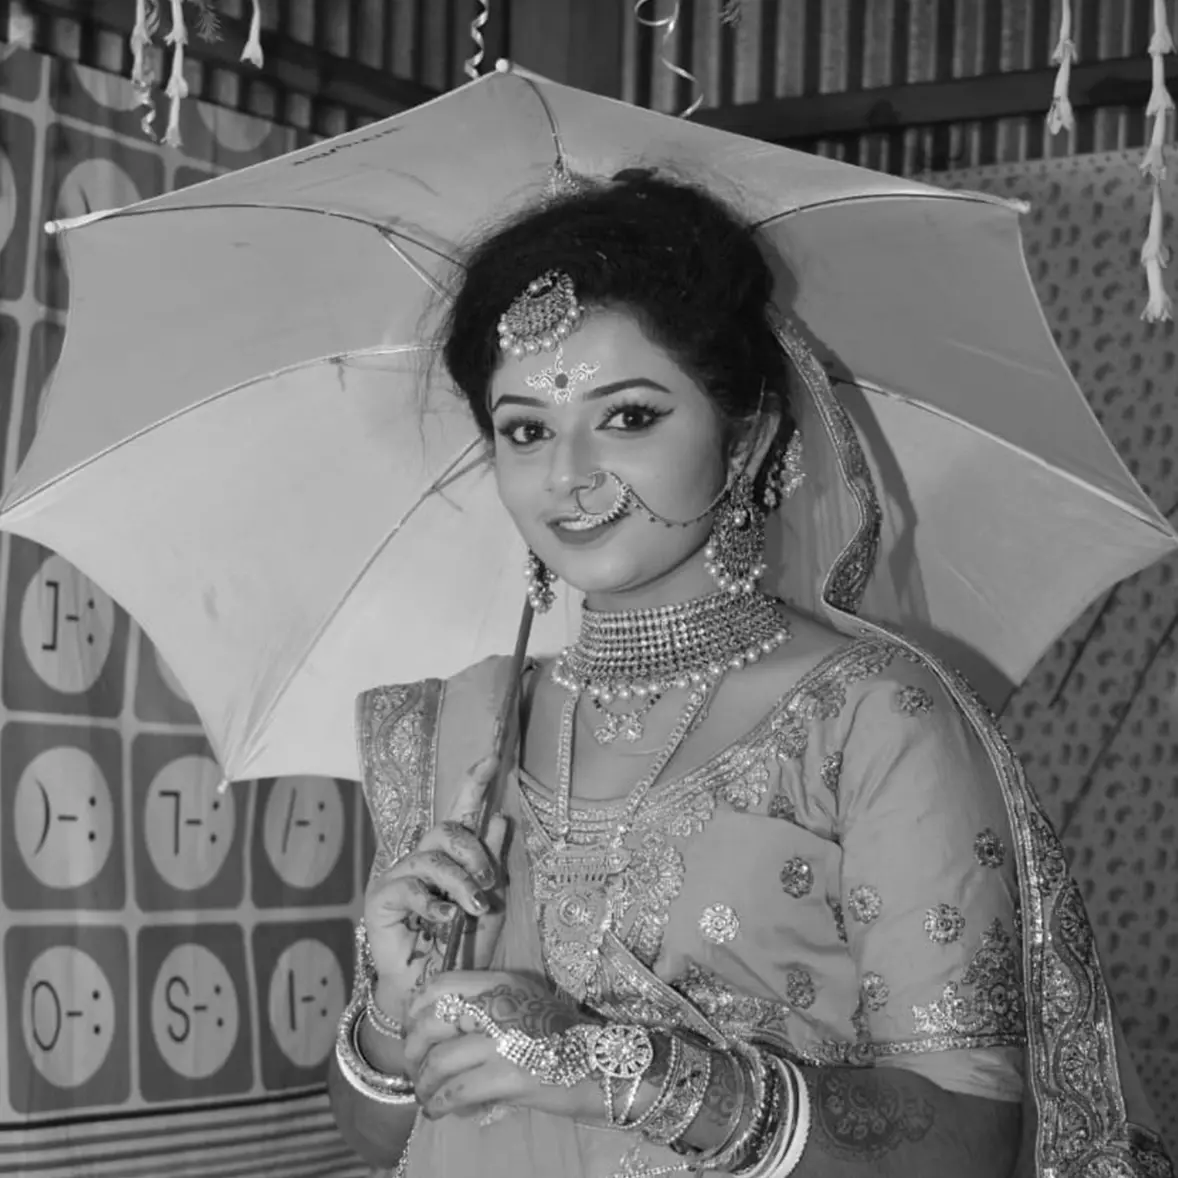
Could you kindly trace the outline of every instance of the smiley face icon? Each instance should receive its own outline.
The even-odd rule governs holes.
[[[114,809],[110,788],[100,768],[88,752],[74,747],[63,746],[46,750],[34,758],[20,775],[14,797],[13,821],[17,846],[27,867],[44,886],[55,888],[75,888],[90,882],[98,875],[111,853],[114,835]]]
[[[346,1003],[344,974],[334,953],[322,941],[308,938],[293,943],[280,954],[270,981],[268,1008],[270,1027],[281,1050],[297,1066],[305,1068],[316,1067],[325,1062],[334,1044],[337,1021]]]
[[[143,819],[146,846],[152,862],[162,878],[177,889],[189,891],[204,887],[217,876],[232,846],[235,827],[235,801],[231,791],[218,792],[221,775],[215,763],[206,756],[190,755],[176,758],[164,766],[151,782],[145,797]]]
[[[50,554],[28,584],[22,601],[20,632],[25,655],[32,669],[48,686],[62,693],[77,694],[89,690],[100,676],[109,656],[114,632],[115,611],[111,599],[57,554]]]
[[[45,950],[33,962],[26,977],[22,995],[22,1029],[25,1047],[37,1071],[50,1083],[62,1089],[76,1088],[92,1078],[108,1055],[117,1029],[112,987],[104,971],[89,954],[75,947],[58,945]]]
[[[204,946],[190,942],[173,947],[162,963],[153,986],[151,1005],[151,1030],[161,1057],[174,1072],[188,1079],[199,1079],[212,1075],[223,1067],[235,1046],[240,1026],[239,1001],[236,986],[221,959]]]
[[[338,861],[344,842],[345,811],[338,784],[333,779],[307,776],[278,778],[269,794],[263,820],[263,841],[267,854],[277,873],[288,886],[306,889],[314,887],[326,879]]]

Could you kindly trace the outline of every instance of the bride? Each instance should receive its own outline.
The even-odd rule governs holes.
[[[509,660],[492,658],[448,680],[378,688],[361,696],[358,714],[366,796],[380,843],[357,939],[356,991],[343,1019],[329,1087],[340,1130],[362,1156],[410,1178],[636,1178],[661,1175],[1139,1178],[1174,1175],[1126,1057],[1079,894],[1058,843],[993,721],[963,682],[905,639],[854,617],[877,554],[878,510],[863,454],[811,351],[772,305],[772,274],[753,232],[716,199],[691,185],[632,170],[545,202],[491,234],[473,251],[445,327],[444,361],[487,441],[499,494],[529,548],[527,592],[542,610],[564,582],[586,595],[579,637],[557,657],[529,663],[522,688],[522,736],[503,811],[481,843],[469,828],[496,766],[487,755]],[[440,973],[441,933],[459,909],[478,919],[473,968]],[[841,496],[846,510],[819,518],[805,498],[813,489]],[[783,510],[809,525],[783,530]]]

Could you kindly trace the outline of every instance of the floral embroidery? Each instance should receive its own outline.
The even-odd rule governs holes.
[[[798,760],[803,758],[808,747],[809,732],[804,722],[789,711],[775,718],[771,731],[770,742],[772,753],[783,763],[791,759]]]
[[[738,935],[740,923],[737,914],[730,906],[722,904],[714,904],[705,909],[698,920],[701,934],[704,938],[717,944],[723,944],[731,941]]]
[[[797,807],[785,792],[777,792],[771,798],[768,809],[769,817],[792,822],[797,822]]]
[[[893,705],[895,710],[907,716],[914,716],[932,711],[934,702],[932,696],[926,689],[916,686],[902,686],[897,689],[893,698]]]
[[[951,905],[941,904],[928,910],[924,919],[924,929],[932,942],[940,944],[948,944],[958,940],[966,922],[960,911]]]
[[[701,1011],[716,1028],[726,1035],[746,1040],[756,1033],[768,1032],[785,1035],[791,1008],[784,1003],[740,993],[716,975],[692,963],[681,978],[671,986]]]
[[[809,972],[800,968],[789,970],[786,980],[786,1000],[791,1007],[804,1010],[812,1006],[815,1000],[815,984]]]
[[[1021,1043],[1025,1035],[1023,996],[1013,939],[996,918],[983,934],[981,945],[958,982],[947,983],[940,998],[924,1007],[913,1006],[915,1031],[921,1035],[984,1037],[990,1042]],[[962,995],[962,987],[972,987],[972,994]]]
[[[434,742],[439,694],[435,680],[421,683],[380,687],[364,693],[359,699],[358,726],[366,796],[377,836],[378,847],[372,868],[373,874],[384,870],[416,848],[432,814]]]
[[[882,909],[882,900],[877,889],[869,885],[859,885],[851,889],[847,899],[846,906],[854,920],[863,924],[870,924],[878,918]]]
[[[813,887],[814,877],[813,869],[807,861],[798,855],[787,861],[780,873],[781,883],[784,891],[789,895],[795,898],[801,898],[809,894]]]
[[[1003,865],[1005,858],[1005,848],[998,834],[991,828],[987,827],[976,836],[973,846],[975,858],[980,865],[991,868],[999,868]]]
[[[734,764],[730,762],[731,777],[721,786],[719,794],[734,810],[743,811],[759,804],[769,784],[770,772],[760,749],[752,748]]]
[[[844,756],[840,750],[829,754],[824,760],[821,769],[821,778],[825,786],[838,802],[840,780]]]
[[[868,971],[863,974],[861,981],[861,992],[863,1000],[868,1010],[876,1012],[882,1009],[886,1004],[890,996],[890,990],[884,978],[879,973]]]
[[[837,935],[839,940],[845,943],[847,942],[847,936],[844,913],[842,904],[838,900],[832,899],[828,899],[835,925]]]

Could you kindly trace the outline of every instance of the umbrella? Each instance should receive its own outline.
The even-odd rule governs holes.
[[[1099,592],[1175,548],[1175,535],[1115,455],[1053,344],[1022,261],[1016,204],[891,177],[648,112],[516,72],[498,72],[398,116],[236,173],[59,228],[73,287],[66,343],[32,448],[0,505],[0,526],[57,550],[123,604],[145,629],[192,699],[227,779],[310,772],[355,778],[352,697],[367,686],[448,673],[513,643],[521,600],[523,551],[496,497],[473,426],[424,344],[422,313],[442,296],[464,239],[543,193],[556,165],[593,176],[662,161],[713,186],[758,222],[790,270],[777,294],[784,310],[824,347],[837,391],[854,419],[882,493],[885,538],[872,617],[902,626],[971,675],[990,702],[1000,702],[1048,644]],[[576,604],[568,598],[536,626],[533,648],[553,649],[568,636]]]

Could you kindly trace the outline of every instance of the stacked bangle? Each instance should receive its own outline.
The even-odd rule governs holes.
[[[364,1013],[370,1023],[377,1032],[396,1041],[404,1041],[406,1034],[404,1027],[398,1022],[385,1013],[376,1002],[371,982],[366,988]]]
[[[678,1140],[696,1118],[704,1102],[711,1079],[712,1055],[709,1050],[684,1037],[676,1036],[680,1051],[674,1054],[662,1088],[641,1124],[641,1132],[652,1144],[669,1145]]]
[[[336,1054],[342,1076],[353,1088],[369,1099],[385,1104],[412,1104],[416,1099],[413,1086],[407,1077],[389,1075],[374,1068],[363,1055],[358,1039],[359,1024],[366,1011],[368,988],[363,985],[349,1003],[339,1021],[336,1039]]]

